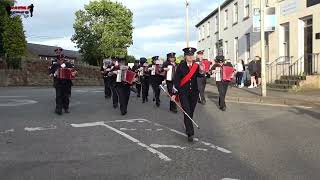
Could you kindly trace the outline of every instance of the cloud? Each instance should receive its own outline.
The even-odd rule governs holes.
[[[182,52],[181,50],[185,45],[185,0],[148,0],[144,1],[138,0],[112,0],[120,2],[127,7],[132,10],[134,23],[133,40],[133,45],[129,49],[129,53],[138,57],[140,56],[165,55],[168,51]],[[17,5],[28,5],[33,3],[35,7],[34,13],[34,17],[23,20],[28,41],[36,43],[61,46],[66,49],[74,49],[75,44],[71,42],[70,37],[74,34],[73,25],[75,18],[74,13],[78,10],[83,9],[85,4],[89,4],[90,0],[72,0],[68,1],[62,0],[45,0],[32,2],[31,0],[17,0]],[[190,38],[192,45],[196,47],[196,40],[197,34],[195,24],[200,21],[200,17],[203,18],[216,8],[216,1],[208,0],[189,0],[190,4]]]

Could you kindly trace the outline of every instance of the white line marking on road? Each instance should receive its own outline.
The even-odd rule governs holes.
[[[146,129],[146,131],[152,131],[152,129]]]
[[[8,129],[10,130],[6,130],[2,132],[0,132],[0,134],[5,134],[16,131],[13,129]]]
[[[52,130],[58,128],[56,126],[52,126],[52,125],[48,127],[25,127],[24,130],[27,131],[31,132],[36,131],[37,131]]]
[[[155,131],[162,131],[164,129],[158,129]]]
[[[109,123],[120,122],[126,122],[131,123],[138,122],[142,123],[143,122],[148,122],[146,120],[140,119],[129,119],[127,120],[121,120],[109,121],[105,121],[105,123]]]
[[[125,131],[136,131],[136,129],[132,129],[124,128],[120,128],[120,130]]]
[[[265,106],[280,107],[293,107],[305,109],[312,109],[312,107],[304,106],[296,106],[292,105],[278,104],[262,103],[252,102],[240,101],[242,102],[236,101],[225,101],[227,102],[236,103],[243,104],[247,104],[258,105]]]
[[[157,155],[161,160],[167,161],[171,161],[171,159],[161,152],[156,150],[157,149],[152,148],[136,139],[129,135],[123,132],[108,125],[102,122],[94,122],[96,123],[92,123],[76,124],[71,124],[72,127],[88,127],[99,126],[103,126],[119,134],[124,137],[140,146],[145,148],[152,153]]]
[[[98,90],[94,91],[90,91],[93,93],[103,93],[105,91],[101,91]]]
[[[90,123],[76,124],[71,124],[72,127],[80,128],[85,127],[90,127],[99,126],[103,126],[101,125],[105,122],[100,121],[102,122],[94,122]]]
[[[207,152],[208,150],[209,149],[201,148],[195,148],[195,150],[202,151],[203,151]]]
[[[220,180],[239,180],[241,179],[236,179],[228,178],[224,178]]]
[[[226,149],[215,145],[211,143],[206,143],[208,142],[201,141],[197,138],[194,138],[194,141],[197,141],[203,144],[219,151],[225,153],[229,154],[232,153],[232,152]],[[181,135],[185,137],[187,137],[187,135],[174,129],[167,127],[163,125],[158,124],[158,126],[164,127],[165,128],[177,134]],[[144,120],[150,123],[154,123],[152,121],[146,120]]]
[[[19,99],[21,100],[15,99],[8,99],[8,102],[2,103],[0,103],[0,107],[12,107],[26,105],[34,104],[38,103],[37,101],[26,99]]]
[[[154,148],[167,148],[182,149],[182,150],[186,149],[186,147],[182,147],[177,145],[164,145],[154,144],[149,145]]]

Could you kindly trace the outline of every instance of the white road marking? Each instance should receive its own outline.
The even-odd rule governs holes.
[[[152,131],[152,129],[146,129],[146,131]]]
[[[220,180],[239,180],[241,179],[236,179],[228,178],[224,178]]]
[[[154,148],[167,148],[182,149],[182,150],[186,149],[186,147],[182,147],[177,145],[164,145],[154,144],[149,145]]]
[[[93,93],[103,93],[105,91],[101,91],[98,90],[94,91],[90,91]]]
[[[0,103],[0,107],[12,107],[26,105],[34,104],[38,103],[37,101],[26,99],[8,99],[7,101],[9,102],[4,102]]]
[[[211,143],[206,143],[208,142],[201,141],[197,138],[194,138],[194,141],[197,141],[203,144],[219,151],[225,153],[229,154],[232,153],[232,152],[226,149],[215,145]],[[174,129],[167,127],[163,125],[161,125],[157,123],[157,125],[165,128],[177,134],[187,137],[188,136],[184,133],[178,131]],[[152,123],[154,122],[145,119],[145,121],[150,122],[148,123]]]
[[[171,161],[171,159],[161,152],[156,150],[157,149],[152,148],[136,139],[129,135],[119,130],[108,125],[103,122],[96,122],[94,123],[76,124],[71,124],[71,126],[76,127],[88,127],[99,126],[103,126],[119,134],[124,137],[140,146],[145,148],[152,153],[157,155],[161,160],[167,161]]]
[[[155,131],[162,131],[164,129],[158,129]]]
[[[25,127],[24,130],[27,131],[31,132],[34,131],[39,131],[50,130],[58,128],[55,126],[51,126],[49,127]]]
[[[120,128],[120,130],[125,131],[136,131],[136,129],[132,129],[124,128]]]
[[[0,134],[5,134],[16,131],[13,129],[8,129],[10,130],[6,130],[2,132],[0,132]]]
[[[148,121],[141,119],[129,119],[127,120],[121,120],[109,121],[105,121],[105,123],[109,123],[120,122],[126,122],[131,123],[138,122],[142,123],[143,122],[148,122]]]
[[[280,107],[294,107],[304,109],[312,109],[312,107],[304,106],[297,106],[291,105],[279,104],[275,104],[265,103],[261,102],[263,103],[252,102],[240,101],[242,102],[236,101],[225,101],[227,102],[236,103],[243,104],[247,104],[258,105],[265,106]]]
[[[208,150],[209,149],[201,148],[195,148],[195,150],[202,151],[203,151],[207,152]]]

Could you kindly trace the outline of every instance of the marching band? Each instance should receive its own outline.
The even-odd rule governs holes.
[[[152,86],[156,108],[160,106],[160,93],[161,89],[166,93],[170,102],[169,110],[174,113],[178,113],[177,106],[184,113],[184,122],[186,133],[188,137],[188,141],[192,142],[194,134],[194,125],[199,128],[198,124],[193,119],[193,115],[198,102],[204,104],[206,103],[204,92],[206,84],[206,78],[212,76],[215,78],[219,92],[219,106],[222,111],[226,111],[225,97],[234,69],[224,64],[224,56],[216,56],[216,62],[213,66],[209,60],[203,59],[203,51],[198,51],[196,60],[194,56],[197,49],[189,47],[184,49],[184,60],[177,64],[176,59],[176,53],[172,52],[167,54],[167,60],[163,62],[156,56],[152,57],[152,63],[149,65],[146,58],[143,57],[135,61],[132,69],[128,66],[125,58],[114,57],[110,59],[104,59],[101,68],[101,73],[103,77],[105,85],[105,98],[112,98],[113,106],[116,110],[119,106],[121,115],[127,114],[130,91],[135,87],[138,99],[142,96],[142,103],[148,102],[149,86]],[[62,114],[62,109],[64,109],[65,113],[69,113],[69,99],[71,95],[71,91],[72,81],[78,72],[74,70],[74,66],[69,63],[64,61],[61,48],[56,50],[57,56],[56,60],[49,69],[49,74],[54,78],[54,86],[56,90],[56,108],[55,112],[60,115]],[[163,87],[167,85],[167,90]]]

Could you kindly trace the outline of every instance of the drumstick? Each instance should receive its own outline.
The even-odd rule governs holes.
[[[174,100],[175,103],[180,109],[192,122],[199,130],[200,128],[196,122],[187,114],[189,113],[186,113],[184,109],[175,101]],[[170,94],[166,91],[165,90],[163,86],[161,85],[159,85],[160,87],[167,95],[168,96],[171,98]]]

